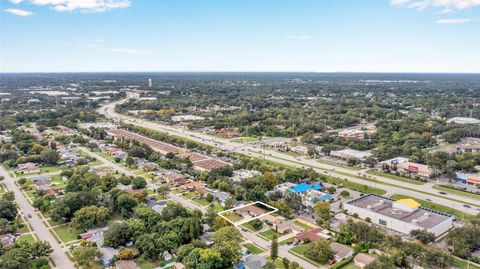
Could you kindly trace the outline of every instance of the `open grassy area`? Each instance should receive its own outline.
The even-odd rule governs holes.
[[[411,198],[415,200],[420,203],[423,207],[443,212],[448,213],[453,215],[457,218],[460,219],[464,219],[468,220],[473,218],[475,216],[462,212],[464,211],[456,210],[454,209],[446,206],[415,198],[409,196],[398,194],[392,195],[392,199],[397,200],[407,198]]]
[[[60,226],[53,229],[53,230],[59,237],[64,243],[66,243],[77,240],[80,233],[80,232],[73,229],[70,229],[68,225],[63,225],[65,226]]]
[[[369,186],[366,184],[361,184],[354,182],[349,181],[331,177],[327,177],[326,182],[333,184],[339,185],[341,184],[346,188],[357,191],[365,193],[371,193],[379,195],[383,195],[387,192],[385,190],[374,187]]]
[[[350,262],[345,265],[339,268],[342,269],[360,269],[360,267],[356,266],[352,260],[351,262]]]
[[[143,258],[140,258],[136,260],[140,268],[145,269],[153,269],[158,267],[162,267],[169,263],[174,262],[175,262],[175,259],[173,259],[167,262],[162,260],[151,262]]]
[[[215,202],[214,207],[215,212],[217,212],[217,213],[225,210],[220,204],[216,203]]]
[[[301,227],[306,231],[311,230],[314,228],[312,227],[307,225],[299,221],[294,221],[294,225],[295,224]]]
[[[279,237],[280,235],[279,233],[273,230],[269,229],[269,230],[259,233],[262,236],[271,240],[275,237],[273,236],[275,236]]]
[[[454,257],[452,262],[452,266],[457,267],[455,268],[465,269],[469,268],[470,269],[480,269],[480,267],[473,264],[472,263],[468,264],[468,261],[466,261],[462,259],[455,257]]]
[[[183,194],[183,197],[191,200],[196,198],[198,195],[194,192],[187,192]]]
[[[204,198],[200,198],[202,199],[196,199],[193,201],[203,206],[206,206],[210,204],[210,202],[209,202]]]
[[[444,186],[443,186],[440,185],[432,187],[438,190],[443,191],[450,193],[459,195],[473,198],[478,199],[480,199],[480,194],[477,194],[463,191],[454,189],[448,187],[444,187]]]
[[[290,251],[300,255],[303,256],[306,250],[310,248],[310,244],[299,244],[301,245],[294,246],[294,247],[290,249]]]
[[[248,243],[243,245],[249,252],[249,253],[254,254],[259,254],[265,252],[266,250],[257,245],[250,243]]]
[[[41,175],[43,173],[47,173],[58,172],[62,170],[62,167],[60,166],[43,166],[45,167],[40,167],[40,171]]]
[[[235,138],[231,140],[232,142],[239,143],[248,143],[252,142],[259,141],[259,137],[237,137],[239,138]]]
[[[394,175],[373,170],[370,170],[365,173],[369,174],[379,176],[391,179],[417,185],[421,185],[425,184],[423,182],[407,178]]]
[[[255,232],[259,230],[260,229],[256,229],[252,226],[251,222],[251,221],[244,224],[242,224],[242,226],[250,230],[250,231],[254,231]]]
[[[317,160],[317,162],[328,165],[334,166],[336,167],[348,169],[354,171],[358,171],[362,169],[360,168],[352,166],[344,165],[343,165],[331,162],[321,160]]]
[[[278,269],[288,269],[284,267],[286,266],[284,266],[281,258],[277,258],[274,263],[275,267]],[[271,262],[272,260],[269,256],[267,259],[267,262]]]
[[[21,241],[25,242],[32,243],[36,241],[35,237],[31,234],[24,234],[26,235],[22,235],[16,239],[16,242],[23,242]]]
[[[237,222],[243,219],[244,218],[240,216],[233,212],[227,212],[229,213],[224,213],[223,216],[233,222]]]

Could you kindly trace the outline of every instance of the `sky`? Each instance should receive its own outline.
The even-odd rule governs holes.
[[[425,72],[480,73],[480,0],[0,0],[0,72],[76,72],[207,71],[330,72]]]

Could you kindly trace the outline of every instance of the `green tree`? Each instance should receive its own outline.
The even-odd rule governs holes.
[[[110,218],[110,213],[108,209],[104,207],[100,207],[94,205],[90,206],[87,206],[80,209],[74,213],[74,216],[70,224],[73,229],[81,230],[83,231],[95,227],[104,226]]]
[[[304,256],[312,260],[320,263],[323,264],[334,257],[334,255],[331,249],[330,248],[330,242],[326,240],[322,240],[315,243],[312,243],[308,249],[306,250]]]
[[[272,240],[271,247],[270,257],[274,260],[278,257],[278,239],[276,235],[275,235]]]
[[[76,248],[72,251],[73,257],[73,261],[84,268],[90,268],[94,269],[97,268],[101,268],[101,266],[97,263],[96,259],[102,258],[102,254],[96,246],[81,246]]]

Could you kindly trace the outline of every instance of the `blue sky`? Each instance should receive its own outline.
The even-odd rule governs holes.
[[[480,0],[129,0],[0,0],[0,72],[153,71],[277,71],[352,72],[480,72]]]

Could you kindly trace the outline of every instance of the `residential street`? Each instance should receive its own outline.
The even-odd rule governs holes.
[[[14,180],[8,173],[3,166],[0,166],[0,175],[4,176],[5,178],[3,182],[8,191],[13,191],[15,195],[15,200],[19,207],[25,215],[31,214],[31,218],[26,217],[25,219],[27,220],[36,234],[40,240],[49,242],[52,247],[53,252],[50,256],[56,265],[56,268],[67,269],[71,269],[75,268],[73,262],[69,259],[65,253],[66,249],[62,248],[56,239],[50,232],[39,216],[37,214],[34,209],[23,195],[19,188],[15,185]]]

